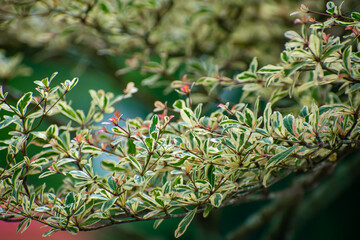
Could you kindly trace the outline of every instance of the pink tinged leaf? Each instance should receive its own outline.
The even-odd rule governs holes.
[[[116,124],[118,123],[118,121],[115,117],[111,117],[109,120],[111,123]]]
[[[163,114],[158,114],[158,117],[162,120],[164,120],[166,115],[164,114],[166,113],[161,113]]]
[[[74,138],[77,142],[81,142],[82,140],[82,134],[81,133],[79,134]]]
[[[296,121],[294,120],[292,128],[293,128],[293,132],[297,138],[298,136],[299,138],[299,135],[296,129],[296,123],[295,125]]]
[[[190,93],[189,85],[187,84],[185,85],[182,87],[181,86],[181,91],[185,93]]]
[[[114,113],[115,118],[119,119],[121,116],[119,110],[116,110]]]

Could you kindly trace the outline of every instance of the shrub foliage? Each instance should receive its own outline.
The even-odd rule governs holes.
[[[196,214],[201,212],[205,218],[213,209],[257,199],[271,199],[285,196],[276,192],[266,193],[269,186],[295,172],[301,172],[316,180],[349,153],[359,149],[360,131],[359,119],[360,103],[360,72],[359,31],[360,13],[353,12],[348,16],[341,14],[341,7],[329,1],[325,13],[316,13],[303,4],[295,14],[305,14],[302,18],[294,20],[301,25],[301,32],[289,31],[285,33],[287,41],[279,63],[259,67],[256,57],[252,60],[249,69],[229,79],[218,74],[197,78],[188,78],[185,74],[182,80],[174,80],[171,86],[182,96],[172,104],[156,101],[154,112],[146,118],[125,119],[118,111],[114,111],[114,105],[138,91],[132,82],[127,85],[123,95],[118,96],[102,91],[90,90],[91,104],[88,110],[75,110],[65,96],[76,84],[79,79],[67,80],[57,87],[51,83],[56,74],[35,82],[36,91],[24,94],[14,103],[2,87],[0,93],[2,118],[0,128],[7,137],[1,141],[1,150],[7,152],[5,162],[0,169],[0,189],[1,221],[20,221],[18,231],[24,231],[32,221],[38,221],[53,228],[45,236],[59,230],[64,230],[74,233],[102,228],[111,225],[138,221],[153,220],[155,229],[164,219],[182,217],[174,236],[179,237],[184,233]],[[216,110],[205,114],[202,110],[203,104],[193,100],[192,96],[199,89],[211,90],[219,86],[232,87],[241,86],[244,91],[242,101],[237,104],[219,104]],[[150,27],[140,36],[155,49],[168,48],[170,54],[178,55],[172,49],[187,51],[176,45],[182,42],[158,42],[156,36],[151,37],[156,30],[157,14],[162,14],[175,3],[171,2],[146,18],[151,18]],[[117,39],[113,22],[117,15],[104,1],[95,1],[95,5],[88,4],[88,13],[96,4],[105,14],[100,15],[108,21],[105,31],[106,41],[126,41],[121,46],[139,48],[138,41],[131,39]],[[67,14],[98,30],[97,16],[83,15],[74,1],[73,11]],[[143,67],[158,76],[171,73],[164,71],[162,64],[147,62]],[[45,180],[52,175],[64,177],[62,186],[56,190],[47,186]],[[44,129],[42,123],[48,117],[55,119],[61,115],[70,121],[67,125],[53,124]],[[12,74],[16,67],[26,71],[16,60],[2,57],[3,65],[7,66]],[[103,158],[101,167],[108,171],[106,176],[97,174],[92,163],[99,156]],[[139,27],[134,21],[120,27],[125,31],[135,32]],[[335,26],[342,28],[346,34],[338,37],[330,30]],[[43,179],[44,183],[39,186],[29,183],[29,178],[34,177]],[[310,17],[308,13],[327,16],[323,21]],[[279,103],[285,99],[292,103],[291,108],[285,108]],[[49,5],[47,9],[60,18],[64,16]],[[105,113],[113,113],[112,118],[103,120]],[[28,154],[28,148],[36,149],[37,153],[33,155]],[[124,11],[120,18],[133,13]],[[75,21],[67,18],[61,21]],[[304,184],[305,189],[312,186]]]

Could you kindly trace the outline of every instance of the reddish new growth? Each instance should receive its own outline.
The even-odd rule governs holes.
[[[170,121],[174,116],[173,115],[169,116],[168,116],[164,113],[160,114],[158,114],[158,116],[161,120],[165,120]]]
[[[323,35],[323,42],[326,44],[328,41],[330,37],[330,34],[326,34],[325,33],[321,34]]]
[[[107,132],[107,130],[105,126],[103,125],[101,129],[102,132]]]
[[[223,109],[227,112],[232,115],[234,115],[235,110],[236,106],[235,104],[230,110],[228,106],[229,105],[219,104],[218,107]]]
[[[183,81],[185,84],[180,90],[188,95],[190,93],[190,89],[188,84],[187,83],[187,75],[185,75],[187,74],[183,75]]]
[[[187,94],[191,93],[190,92],[189,85],[188,84],[184,85],[182,88],[181,86],[181,91]]]
[[[57,174],[61,174],[63,173],[59,172],[56,166],[56,164],[54,161],[50,167],[48,167],[48,169],[49,171],[59,173]]]
[[[118,119],[120,119],[121,116],[119,110],[117,110],[114,112],[114,116]]]
[[[118,122],[116,118],[115,117],[111,117],[109,120],[110,122],[116,125],[117,125]]]
[[[352,26],[348,26],[344,29],[347,30],[351,30],[357,37],[359,35],[359,31],[356,27]]]
[[[77,135],[74,139],[75,140],[79,143],[82,142],[82,134],[81,133]]]
[[[186,175],[187,174],[189,174],[192,168],[192,165],[191,165],[185,168]]]
[[[108,120],[115,125],[118,125],[119,119],[120,121],[121,116],[118,110],[117,109],[114,113],[114,117],[112,117]]]
[[[166,115],[165,113],[161,113],[163,114],[158,114],[158,117],[162,120],[164,120]]]
[[[303,16],[302,19],[296,19],[294,20],[294,24],[306,24],[308,21],[313,23],[317,21],[315,19],[311,17],[307,18],[306,16]]]

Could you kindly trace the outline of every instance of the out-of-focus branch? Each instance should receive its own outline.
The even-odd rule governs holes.
[[[321,188],[308,197],[306,200],[300,202],[302,196],[309,190],[314,187],[325,178],[331,175],[337,163],[329,162],[321,162],[318,167],[313,169],[312,172],[298,177],[295,184],[291,187],[285,190],[267,194],[258,194],[260,200],[261,196],[265,199],[274,199],[274,201],[247,218],[247,220],[236,229],[228,234],[227,238],[230,240],[243,239],[270,221],[279,213],[286,215],[286,209],[293,208],[296,204],[300,203],[298,209],[293,213],[297,216],[296,223],[300,222],[304,223],[307,218],[314,214],[315,207],[318,211],[318,205],[319,201],[323,202],[324,196],[328,199],[330,194],[332,199],[339,195],[342,190],[346,189],[346,186],[351,183],[354,178],[359,175],[359,165],[358,161],[351,161],[347,163],[334,174],[327,183],[324,183]],[[339,154],[341,157],[340,161],[355,150],[353,149],[346,149]],[[341,185],[334,189],[334,181],[339,182],[338,179],[344,179],[347,178],[347,181],[343,181]],[[291,229],[294,229],[295,224],[298,227],[294,222]],[[354,174],[349,174],[349,172],[354,172]],[[236,200],[241,202],[241,199]]]

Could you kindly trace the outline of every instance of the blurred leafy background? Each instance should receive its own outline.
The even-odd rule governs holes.
[[[61,1],[61,5],[66,6],[74,12],[56,19],[56,15],[33,17],[16,17],[11,15],[12,8],[6,7],[16,2],[0,0],[0,49],[6,50],[2,53],[7,57],[16,56],[25,67],[18,69],[9,67],[10,77],[4,74],[6,63],[2,64],[2,84],[6,84],[9,91],[16,97],[18,93],[34,89],[33,81],[47,77],[56,72],[60,72],[54,81],[58,82],[75,77],[81,78],[79,84],[69,95],[75,108],[85,109],[89,107],[89,89],[101,89],[119,94],[129,81],[135,82],[140,91],[133,97],[116,106],[125,118],[144,117],[152,111],[155,100],[172,102],[176,94],[168,92],[169,80],[181,79],[185,73],[191,78],[213,74],[219,70],[221,75],[230,77],[246,69],[254,56],[258,56],[261,65],[277,62],[285,40],[282,34],[287,30],[292,29],[299,30],[299,26],[293,24],[294,18],[288,15],[305,1],[279,0],[175,1],[116,1],[125,8],[119,10],[113,9],[111,1]],[[360,235],[359,224],[360,206],[360,167],[359,154],[354,154],[337,166],[334,173],[305,195],[296,207],[292,206],[281,208],[275,217],[270,217],[255,229],[245,229],[244,239],[357,239]],[[199,215],[181,239],[224,239],[231,231],[258,219],[252,218],[253,214],[266,208],[268,202],[251,202],[216,210],[205,220]],[[88,234],[79,234],[78,238],[96,239],[172,239],[179,219],[168,219],[154,231],[151,222],[145,222],[115,226]],[[226,89],[225,94],[213,93],[212,98],[207,98],[205,94],[199,96],[199,101],[212,101],[216,102],[239,101],[242,89]],[[86,19],[75,20],[75,13],[88,10],[82,6],[90,6],[94,2],[99,5],[100,12],[95,12]],[[343,12],[360,9],[358,0],[347,0],[343,7]],[[326,0],[309,1],[311,8],[321,12],[325,8]],[[123,33],[114,35],[112,22],[114,17],[122,24]],[[30,239],[38,225],[13,238]],[[290,176],[272,187],[281,188],[288,186],[292,183],[294,176]],[[17,11],[20,15],[26,11],[26,7],[20,6]],[[37,1],[54,4],[59,1]],[[60,184],[56,179],[52,179],[53,184]],[[9,225],[0,224],[0,230]],[[50,24],[56,20],[59,25]]]

